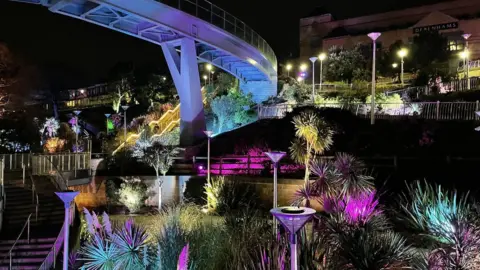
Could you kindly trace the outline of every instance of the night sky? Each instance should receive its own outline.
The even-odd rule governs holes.
[[[25,62],[35,66],[43,72],[43,76],[56,80],[63,87],[78,87],[107,80],[110,69],[120,62],[132,62],[137,66],[156,66],[160,70],[166,71],[162,53],[160,47],[111,30],[61,15],[52,14],[44,7],[0,0],[0,41],[7,43],[17,56]],[[363,1],[351,0],[320,1],[308,0],[294,1],[248,0],[235,1],[231,0],[212,0],[213,3],[223,8],[255,29],[274,49],[280,62],[298,56],[298,32],[299,18],[307,16],[318,10],[325,10],[332,13],[334,17],[339,19],[391,10],[423,4],[436,3],[441,0],[391,0],[377,1],[367,0]],[[279,4],[289,2],[293,4]]]

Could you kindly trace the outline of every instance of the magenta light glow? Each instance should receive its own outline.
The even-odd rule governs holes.
[[[375,191],[373,191],[368,193],[364,193],[353,197],[347,198],[344,209],[345,217],[348,223],[353,224],[362,224],[366,222],[373,216],[380,214],[381,210],[377,209],[378,201],[375,196]]]

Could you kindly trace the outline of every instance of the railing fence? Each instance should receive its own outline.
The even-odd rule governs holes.
[[[248,175],[273,174],[272,161],[266,156],[233,156],[215,157],[211,157],[211,174],[216,175]],[[419,164],[425,164],[425,162],[436,162],[444,164],[451,164],[454,162],[468,162],[477,163],[480,161],[480,157],[471,158],[448,156],[433,157],[403,156],[377,156],[375,157],[359,157],[365,164],[379,168],[383,167],[396,169],[404,162],[415,162]],[[294,174],[304,171],[304,166],[296,163],[286,157],[279,162],[279,171],[283,174]],[[194,157],[191,161],[192,166],[194,171],[204,174],[207,174],[207,157]],[[329,160],[333,160],[336,156],[321,156],[320,159]],[[178,159],[175,164],[191,162],[183,159]]]
[[[379,119],[388,119],[402,117],[414,117],[432,120],[477,120],[480,118],[474,112],[480,110],[479,101],[473,102],[422,102],[400,103],[379,103],[375,104],[375,117]],[[350,111],[354,114],[361,117],[370,117],[370,113],[371,105],[366,103],[324,103],[286,104],[268,105],[262,105],[258,106],[258,119],[284,118],[287,113],[291,112],[294,108],[308,106],[314,106],[318,108],[337,108]]]

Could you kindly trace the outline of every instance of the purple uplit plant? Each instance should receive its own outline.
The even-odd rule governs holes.
[[[122,116],[119,114],[113,114],[112,116],[111,114],[111,119],[115,127],[117,127],[117,128],[122,126],[123,125],[122,120]]]
[[[77,147],[74,143],[72,147],[72,152],[77,153],[85,152],[83,151],[85,150],[83,145],[79,143],[78,147],[78,151],[77,148]]]
[[[188,270],[189,248],[189,244],[187,244],[182,250],[179,257],[178,261],[177,270]]]
[[[346,221],[351,224],[363,224],[367,222],[370,218],[381,213],[381,210],[377,209],[378,201],[375,196],[377,192],[373,191],[371,192],[365,193],[355,196],[350,197],[345,200],[345,205],[344,210]]]

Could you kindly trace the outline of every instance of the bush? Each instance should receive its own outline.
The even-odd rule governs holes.
[[[258,200],[259,198],[254,187],[249,184],[243,183],[233,180],[227,180],[222,176],[218,177],[212,177],[210,182],[207,182],[204,187],[205,193],[207,197],[207,207],[209,211],[220,214],[221,215],[232,214],[247,208],[254,208],[258,207]]]
[[[130,179],[124,179],[124,183],[121,183],[120,188],[117,193],[119,202],[126,206],[130,213],[135,213],[139,211],[144,205],[147,198],[147,187],[140,179],[136,178]]]

